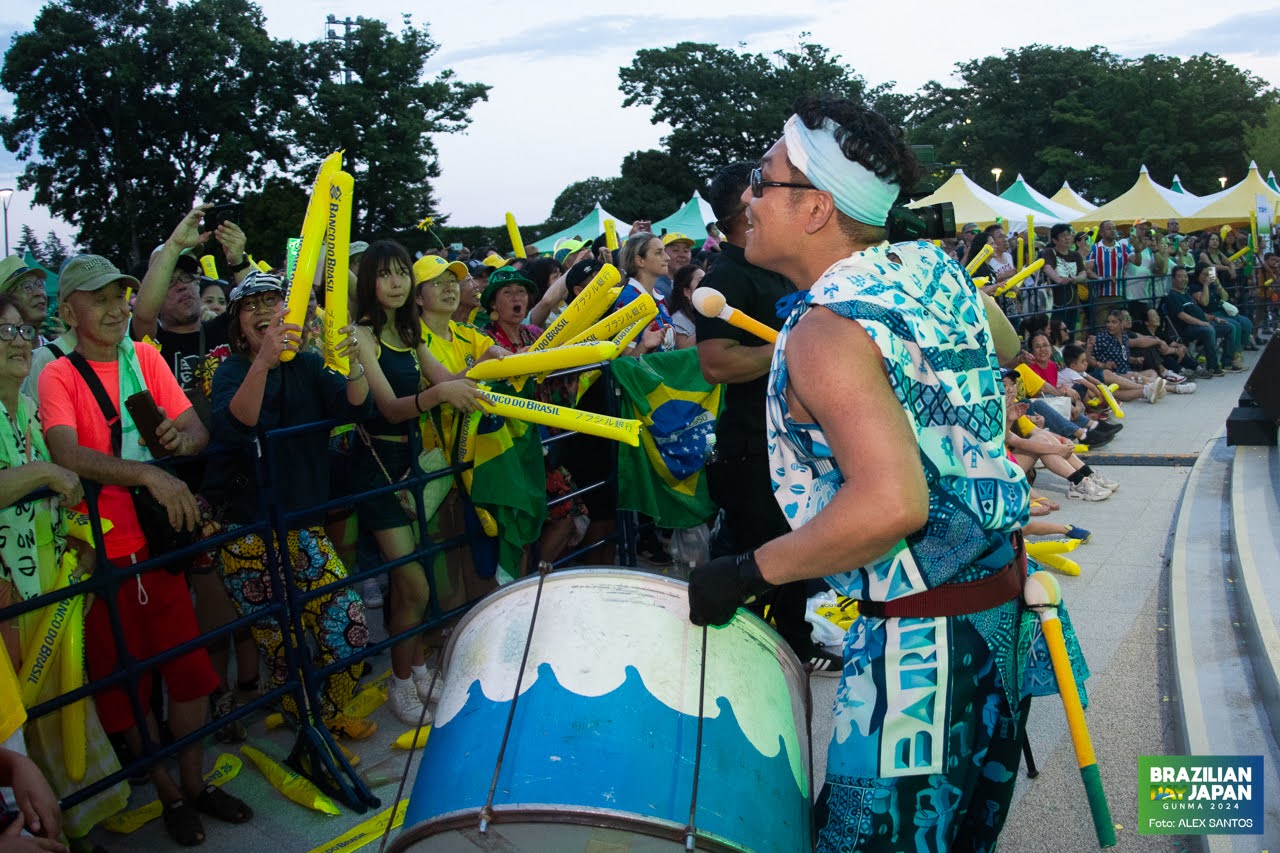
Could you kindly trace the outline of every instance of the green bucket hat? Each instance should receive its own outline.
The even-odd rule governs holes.
[[[480,305],[488,312],[492,312],[493,303],[498,292],[505,286],[516,284],[523,286],[530,295],[530,308],[538,300],[540,295],[537,285],[519,270],[503,268],[494,271],[488,279],[488,283],[480,297]]]

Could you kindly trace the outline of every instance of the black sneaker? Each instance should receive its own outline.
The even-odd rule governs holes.
[[[841,657],[825,651],[815,645],[807,657],[800,657],[806,671],[812,675],[827,677],[840,677],[843,673],[843,661]]]

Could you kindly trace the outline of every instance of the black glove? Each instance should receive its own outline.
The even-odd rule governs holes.
[[[689,581],[690,622],[700,626],[719,626],[728,623],[742,603],[774,587],[761,576],[753,551],[741,554],[719,557],[694,569]]]

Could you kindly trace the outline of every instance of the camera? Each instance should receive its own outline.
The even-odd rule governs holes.
[[[902,198],[890,211],[886,223],[889,243],[894,243],[918,240],[938,240],[956,237],[956,227],[953,203],[944,202],[912,209],[905,207]]]

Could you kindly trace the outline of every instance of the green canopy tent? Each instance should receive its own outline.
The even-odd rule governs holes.
[[[1273,190],[1280,192],[1280,185],[1277,185],[1277,179],[1274,170],[1270,170],[1266,182]]]
[[[1179,176],[1175,173],[1170,188],[1175,192],[1195,198],[1198,197],[1184,189]]]
[[[564,239],[572,238],[593,241],[605,232],[605,220],[613,218],[619,242],[625,240],[630,230],[630,223],[621,220],[603,209],[598,201],[593,210],[576,223],[564,229],[533,242],[532,245],[541,252],[549,253],[553,251],[556,243]]]
[[[696,246],[700,247],[707,237],[706,225],[715,222],[716,218],[709,205],[696,191],[689,201],[674,213],[663,219],[653,222],[652,227],[654,233],[660,236],[664,233],[681,233],[694,240]]]
[[[1019,173],[1013,184],[1000,194],[1000,198],[1008,200],[1032,209],[1037,212],[1037,220],[1042,214],[1064,221],[1069,221],[1079,215],[1079,211],[1054,201],[1048,197],[1037,191],[1026,182],[1023,175]]]

